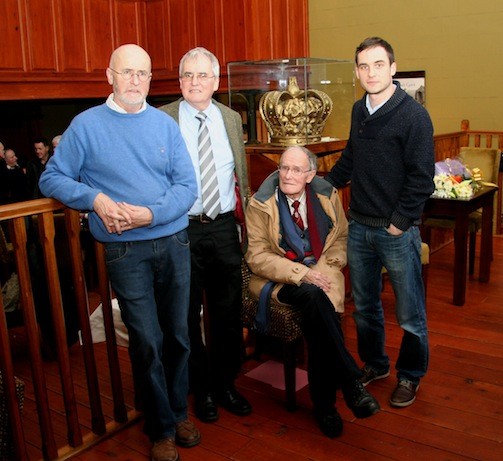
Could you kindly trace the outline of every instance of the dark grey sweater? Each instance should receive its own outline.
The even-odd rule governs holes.
[[[435,161],[432,122],[426,110],[397,85],[396,93],[378,110],[370,116],[365,104],[365,96],[353,105],[350,136],[348,143],[341,157],[326,178],[334,187],[341,187],[351,180],[351,195],[349,216],[356,221],[372,227],[388,227],[391,222],[398,228],[405,231],[412,225],[419,224],[424,205],[434,188],[433,178]]]

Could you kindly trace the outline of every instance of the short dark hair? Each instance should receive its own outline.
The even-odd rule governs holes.
[[[391,45],[385,40],[379,37],[368,37],[356,48],[355,55],[355,63],[358,64],[358,54],[363,51],[369,48],[379,47],[379,46],[384,48],[389,58],[390,64],[393,64],[395,61],[394,51]]]
[[[33,144],[42,143],[47,147],[51,147],[50,146],[48,139],[44,137],[38,137],[33,140]]]

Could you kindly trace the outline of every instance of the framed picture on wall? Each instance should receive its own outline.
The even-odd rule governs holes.
[[[405,91],[418,102],[424,106],[426,102],[425,83],[425,71],[405,71],[399,72],[397,71],[394,77],[394,80],[397,80]]]

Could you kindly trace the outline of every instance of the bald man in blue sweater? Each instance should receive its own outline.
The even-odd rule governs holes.
[[[187,324],[190,282],[190,253],[187,233],[188,213],[197,196],[197,186],[193,167],[178,125],[166,114],[145,103],[152,77],[150,56],[139,46],[130,44],[121,46],[113,52],[106,74],[113,91],[104,104],[90,109],[77,116],[63,135],[56,155],[49,161],[40,181],[40,188],[46,196],[56,198],[68,206],[80,210],[89,210],[90,229],[94,237],[105,244],[107,267],[112,286],[119,300],[122,316],[129,333],[129,352],[136,381],[139,385],[145,413],[145,431],[152,442],[152,460],[157,461],[177,461],[178,455],[175,444],[187,447],[197,445],[200,440],[200,432],[188,418],[187,411],[189,341]]]

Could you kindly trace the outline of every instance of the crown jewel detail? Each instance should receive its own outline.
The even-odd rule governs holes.
[[[331,113],[333,105],[331,98],[323,91],[311,89],[301,90],[298,85],[296,77],[289,77],[289,83],[286,91],[270,91],[262,95],[259,104],[259,110],[269,132],[271,144],[291,146],[315,142],[319,142],[327,119]]]

